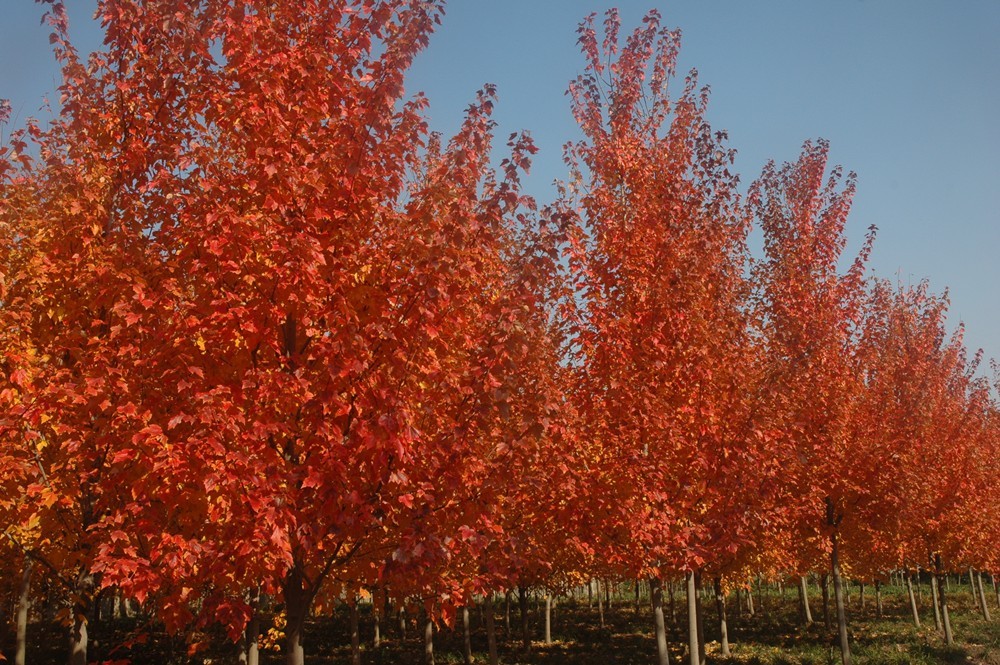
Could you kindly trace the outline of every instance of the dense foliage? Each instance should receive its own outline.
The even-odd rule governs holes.
[[[808,141],[796,162],[768,165],[750,188],[741,190],[726,136],[705,121],[708,96],[692,71],[674,91],[679,33],[663,29],[655,11],[624,40],[615,11],[578,28],[586,69],[570,86],[572,110],[584,137],[566,148],[568,178],[551,204],[540,208],[519,186],[535,148],[528,134],[512,135],[495,159],[492,86],[479,91],[453,138],[428,132],[423,98],[405,91],[405,73],[443,15],[441,0],[101,0],[105,46],[84,62],[68,41],[63,3],[49,1],[47,17],[63,75],[61,113],[47,127],[31,122],[0,147],[0,558],[5,609],[18,607],[21,633],[30,598],[44,596],[71,632],[70,663],[86,663],[88,620],[108,598],[140,610],[175,634],[219,624],[254,657],[262,616],[277,615],[286,662],[303,662],[302,629],[307,617],[371,596],[374,610],[419,604],[435,622],[476,600],[533,587],[558,592],[597,580],[648,580],[662,664],[666,662],[662,598],[663,583],[686,577],[691,609],[691,660],[699,663],[696,587],[711,578],[720,601],[756,576],[832,575],[840,611],[843,658],[850,661],[841,595],[841,571],[874,584],[896,571],[1000,571],[995,541],[1000,529],[1000,408],[957,334],[945,329],[946,297],[865,277],[875,229],[845,270],[842,256],[855,179],[827,166],[827,144]],[[765,242],[759,258],[747,246],[755,226]]]

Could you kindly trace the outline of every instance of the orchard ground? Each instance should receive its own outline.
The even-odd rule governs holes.
[[[503,598],[495,604],[500,663],[528,665],[627,665],[654,662],[656,650],[648,601],[644,593],[637,612],[631,586],[623,585],[609,608],[605,607],[603,628],[596,600],[589,603],[586,593],[558,599],[553,613],[552,644],[543,643],[544,602],[540,595],[529,602],[530,652],[522,651],[516,597],[511,601],[508,633]],[[914,628],[904,587],[883,586],[883,616],[878,618],[873,588],[867,586],[863,610],[859,585],[850,586],[849,625],[856,664],[891,664],[972,663],[1000,665],[1000,620],[986,621],[979,612],[967,584],[958,584],[951,578],[949,599],[957,644],[949,649],[934,624],[929,585],[923,585],[920,602],[922,628]],[[708,662],[735,665],[832,665],[840,662],[835,622],[826,629],[818,586],[812,585],[810,603],[815,622],[803,627],[795,586],[765,588],[757,598],[755,615],[737,611],[733,594],[728,597],[729,631],[732,656],[720,657],[714,598],[704,598]],[[236,650],[221,634],[195,634],[188,637],[204,646],[192,655],[185,639],[168,637],[140,615],[136,618],[105,621],[91,627],[95,640],[90,662],[193,665],[237,663]],[[382,622],[382,644],[374,649],[370,605],[363,605],[361,618],[362,662],[374,665],[425,663],[422,617],[409,615],[405,638],[401,636],[398,618]],[[351,663],[347,610],[343,608],[334,616],[308,622],[305,638],[307,663]],[[37,623],[31,626],[28,663],[61,663],[65,661],[64,630],[53,624]],[[678,588],[673,612],[665,599],[671,663],[688,663],[686,648],[687,630],[683,595]],[[436,663],[464,663],[461,623],[453,627],[440,626],[433,639]],[[474,662],[488,663],[486,636],[482,614],[478,606],[470,611],[471,639]],[[263,648],[260,663],[275,664],[282,662],[281,652]],[[12,635],[4,634],[4,654],[11,653]],[[988,592],[991,608],[997,607],[997,596]]]

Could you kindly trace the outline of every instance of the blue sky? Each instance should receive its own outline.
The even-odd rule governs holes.
[[[598,2],[587,0],[451,0],[444,22],[412,70],[408,88],[428,94],[432,129],[452,132],[477,90],[486,82],[497,84],[500,100],[496,113],[500,137],[523,128],[531,131],[541,151],[526,186],[543,203],[551,197],[551,180],[565,176],[560,146],[576,134],[564,90],[583,64],[576,45],[576,25],[585,15],[618,5],[626,28],[634,27],[649,8],[659,9],[666,25],[683,30],[680,71],[697,68],[701,83],[712,86],[709,121],[729,132],[731,145],[739,151],[736,167],[748,184],[768,159],[793,160],[805,139],[823,137],[832,141],[832,161],[858,173],[859,187],[848,230],[854,250],[870,223],[880,227],[871,265],[877,275],[914,282],[927,277],[935,290],[950,289],[953,322],[965,321],[969,348],[983,347],[989,356],[1000,357],[1000,124],[1000,3],[993,0],[771,0],[759,2],[711,0]],[[16,115],[37,115],[44,94],[53,95],[59,79],[49,49],[46,28],[38,25],[42,10],[33,0],[5,0],[0,32],[0,97],[10,98]],[[69,0],[71,31],[83,51],[98,47],[102,36],[91,19],[95,0]]]

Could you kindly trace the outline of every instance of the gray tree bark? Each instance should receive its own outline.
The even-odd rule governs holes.
[[[463,639],[463,654],[466,665],[471,665],[472,661],[471,636],[470,631],[470,619],[468,606],[463,606],[462,611]]]
[[[941,607],[941,618],[944,629],[946,643],[949,647],[954,645],[954,641],[947,599],[947,585],[946,574],[942,569],[940,555],[936,553],[935,558],[935,564],[936,572],[939,577],[938,584],[938,594]]]
[[[489,659],[490,665],[498,665],[498,660],[497,645],[494,614],[493,597],[491,592],[484,597],[484,608],[488,647]]]
[[[689,665],[701,665],[700,658],[698,627],[697,596],[697,587],[694,571],[689,571],[686,578],[687,586],[688,631]]]
[[[428,617],[425,625],[424,638],[424,643],[425,665],[435,665],[433,645],[433,622],[430,617]]]
[[[654,622],[654,631],[657,647],[657,665],[668,665],[669,659],[665,627],[663,604],[662,581],[658,578],[650,578],[650,591]]]
[[[30,605],[30,585],[33,563],[31,558],[25,556],[19,588],[18,600],[16,614],[16,641],[14,665],[26,665],[26,641],[28,617]]]
[[[804,621],[807,626],[813,624],[813,619],[810,606],[809,604],[807,580],[805,576],[800,576],[800,592],[802,601],[803,613],[803,617]]]
[[[352,665],[361,665],[360,638],[358,599],[355,596],[349,604],[349,613],[351,648],[351,657]]]
[[[840,572],[839,551],[839,544],[837,534],[835,531],[831,536],[832,549],[831,554],[831,564],[838,623],[838,631],[843,665],[851,665],[852,660],[847,629],[846,614],[842,581]]]
[[[915,627],[919,628],[921,625],[916,599],[913,588],[911,576],[908,571],[905,576],[909,600],[910,604]]]
[[[938,590],[938,579],[937,575],[932,573],[931,578],[932,603],[934,607],[935,629],[941,631],[943,627],[940,610],[940,602]]]
[[[976,580],[979,590],[979,595],[981,600],[983,616],[985,620],[990,621],[991,619],[987,601],[981,573],[977,573]]]
[[[728,638],[728,632],[726,608],[726,600],[722,588],[722,581],[720,577],[714,578],[714,588],[721,635],[720,639],[721,647],[721,656],[728,657],[731,655]]]

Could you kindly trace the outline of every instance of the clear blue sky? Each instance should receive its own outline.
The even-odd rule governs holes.
[[[498,137],[520,129],[530,129],[541,149],[527,187],[544,203],[551,195],[550,181],[564,176],[560,145],[576,135],[564,90],[583,65],[576,46],[575,28],[582,16],[618,4],[626,28],[634,27],[649,8],[659,9],[667,25],[683,29],[680,71],[698,68],[701,82],[712,87],[709,117],[715,127],[728,130],[745,184],[753,179],[767,159],[793,160],[805,138],[825,137],[832,142],[832,160],[859,174],[859,189],[849,227],[853,250],[871,223],[880,228],[871,266],[878,275],[913,282],[929,277],[935,290],[951,289],[953,323],[965,320],[969,349],[984,348],[988,356],[1000,357],[1000,89],[1000,0],[771,0],[758,2],[707,0],[593,2],[585,0],[451,0],[445,20],[412,71],[408,87],[428,93],[432,129],[453,131],[476,91],[487,81],[499,86]],[[54,91],[59,80],[34,0],[5,0],[0,30],[0,97],[9,98],[20,117],[37,114],[43,96]],[[83,51],[99,47],[101,34],[90,18],[95,0],[66,0],[71,12],[71,31]]]

